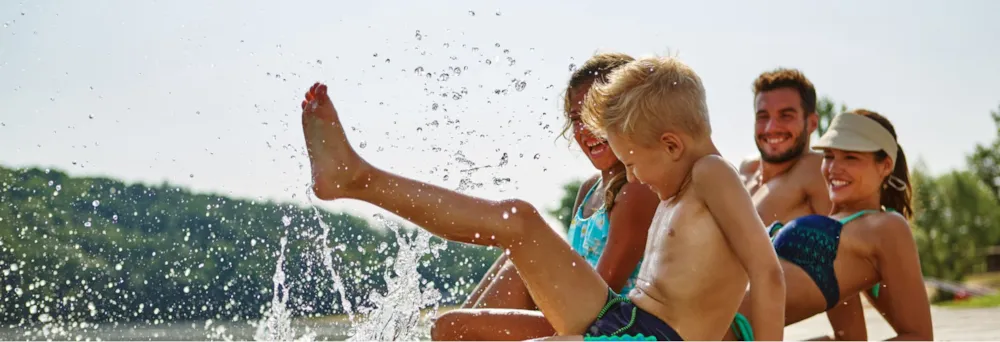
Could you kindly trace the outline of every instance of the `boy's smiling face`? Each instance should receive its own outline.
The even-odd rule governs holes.
[[[665,192],[661,191],[659,185],[663,184],[669,172],[670,165],[668,157],[663,150],[655,146],[650,147],[635,143],[624,137],[618,134],[608,132],[608,142],[613,152],[626,167],[627,177],[629,182],[639,182],[650,186],[653,191],[657,193],[661,200],[664,199]]]

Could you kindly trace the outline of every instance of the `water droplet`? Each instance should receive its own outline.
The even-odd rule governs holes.
[[[495,47],[499,48],[501,46],[500,43],[496,42],[498,43],[495,43]]]
[[[526,86],[526,82],[524,81],[520,81],[515,83],[515,90],[519,91],[523,91],[524,90]]]
[[[492,64],[492,60],[490,59],[486,59],[485,62],[487,65],[491,65]]]
[[[425,76],[427,78],[431,78],[432,76],[432,74],[430,73],[426,73]]]
[[[418,133],[423,131],[423,128],[421,127],[417,127],[416,130]]]
[[[479,233],[475,233],[475,238],[478,238],[476,239],[480,238],[480,234]]]
[[[118,219],[118,215],[116,214],[114,214],[112,218],[113,218],[113,221],[117,221]]]
[[[318,59],[316,61],[317,64],[322,64],[323,62],[322,60]]]
[[[51,186],[54,184],[54,181],[50,180],[49,182],[48,180],[48,185]]]
[[[570,63],[568,68],[570,72],[571,71],[575,71],[576,69],[576,64],[572,63]]]
[[[422,75],[424,71],[424,68],[420,66],[419,66],[414,69],[414,73],[418,75]]]
[[[502,12],[501,14],[500,10],[497,10],[495,13],[496,16],[501,16]]]
[[[447,73],[443,73],[438,77],[438,81],[448,81],[450,77],[451,76]]]
[[[84,226],[87,227],[91,227],[91,225],[92,225],[90,221],[88,221],[84,223]]]
[[[388,63],[389,63],[392,61],[388,58],[383,62]]]
[[[508,49],[504,49],[503,52],[505,54],[507,54],[511,51]]]
[[[378,53],[373,53],[373,57],[378,57]]]
[[[194,174],[189,174],[189,178],[194,178]]]
[[[56,185],[56,190],[59,191],[61,190],[61,185]]]
[[[468,12],[470,16],[474,16],[477,14],[474,11],[470,10]]]
[[[116,264],[115,269],[116,270],[120,271],[122,268],[122,264]]]
[[[92,202],[92,206],[95,208],[96,208],[100,205],[100,201],[99,200],[95,200]]]
[[[462,69],[456,66],[452,68],[452,72],[457,76],[458,76],[462,73]]]
[[[453,100],[460,100],[462,99],[462,95],[456,92],[452,95]]]
[[[366,148],[367,144],[366,141],[361,141],[359,145],[360,148],[362,149]]]
[[[418,40],[422,40],[423,37],[420,31],[421,30],[416,30],[415,34],[415,38]]]
[[[511,66],[515,65],[516,61],[515,59],[509,56],[508,55],[507,60],[510,66]]]
[[[250,241],[251,246],[255,246],[257,243],[258,242],[254,239],[251,239],[251,243]]]
[[[533,158],[533,159],[537,160],[540,159],[540,154],[536,153]]]
[[[96,117],[92,114],[90,114],[89,117],[89,119],[93,119]]]
[[[576,266],[576,262],[574,262],[576,261],[572,262],[572,266],[575,267]]]
[[[282,218],[282,222],[285,227],[289,226],[291,223],[291,218],[287,216],[283,216]]]
[[[435,103],[433,103],[432,106],[432,110],[438,110],[439,106],[439,104]],[[420,128],[417,129],[420,130]]]

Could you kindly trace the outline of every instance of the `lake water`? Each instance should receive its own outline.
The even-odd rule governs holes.
[[[0,327],[0,340],[70,340],[165,341],[203,341],[207,340],[220,341],[230,340],[241,341],[253,340],[257,327],[249,322],[190,321],[152,324],[138,322],[132,323],[108,323],[96,325],[86,324],[81,327],[78,323],[60,327],[56,325],[43,326],[39,325],[27,327]],[[348,322],[323,319],[296,319],[291,322],[297,338],[303,335],[314,334],[309,340],[345,340],[348,336]]]

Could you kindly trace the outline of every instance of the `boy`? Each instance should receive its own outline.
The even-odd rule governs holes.
[[[638,276],[638,283],[627,298],[614,294],[594,269],[547,225],[534,207],[521,200],[493,201],[472,197],[383,171],[366,162],[349,145],[337,113],[326,93],[326,85],[314,84],[302,102],[304,131],[312,168],[315,194],[322,199],[348,198],[369,202],[392,212],[443,238],[468,243],[497,246],[503,249],[518,270],[534,301],[560,335],[583,335],[584,339],[621,336],[668,340],[701,340],[722,339],[744,296],[749,277],[754,310],[750,318],[759,340],[781,340],[784,314],[784,283],[779,265],[764,228],[734,169],[720,158],[712,142],[703,87],[699,77],[686,65],[669,58],[646,58],[629,63],[613,73],[607,85],[595,85],[587,96],[585,120],[609,140],[612,150],[626,166],[629,180],[647,183],[662,200],[649,231],[643,265]]]

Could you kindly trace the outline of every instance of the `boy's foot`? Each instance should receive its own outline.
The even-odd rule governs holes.
[[[363,188],[366,180],[365,173],[370,167],[348,143],[345,132],[332,102],[327,94],[327,85],[316,82],[305,95],[305,99],[302,103],[302,122],[304,135],[312,169],[313,189],[317,197],[324,200],[349,197],[352,190]]]

